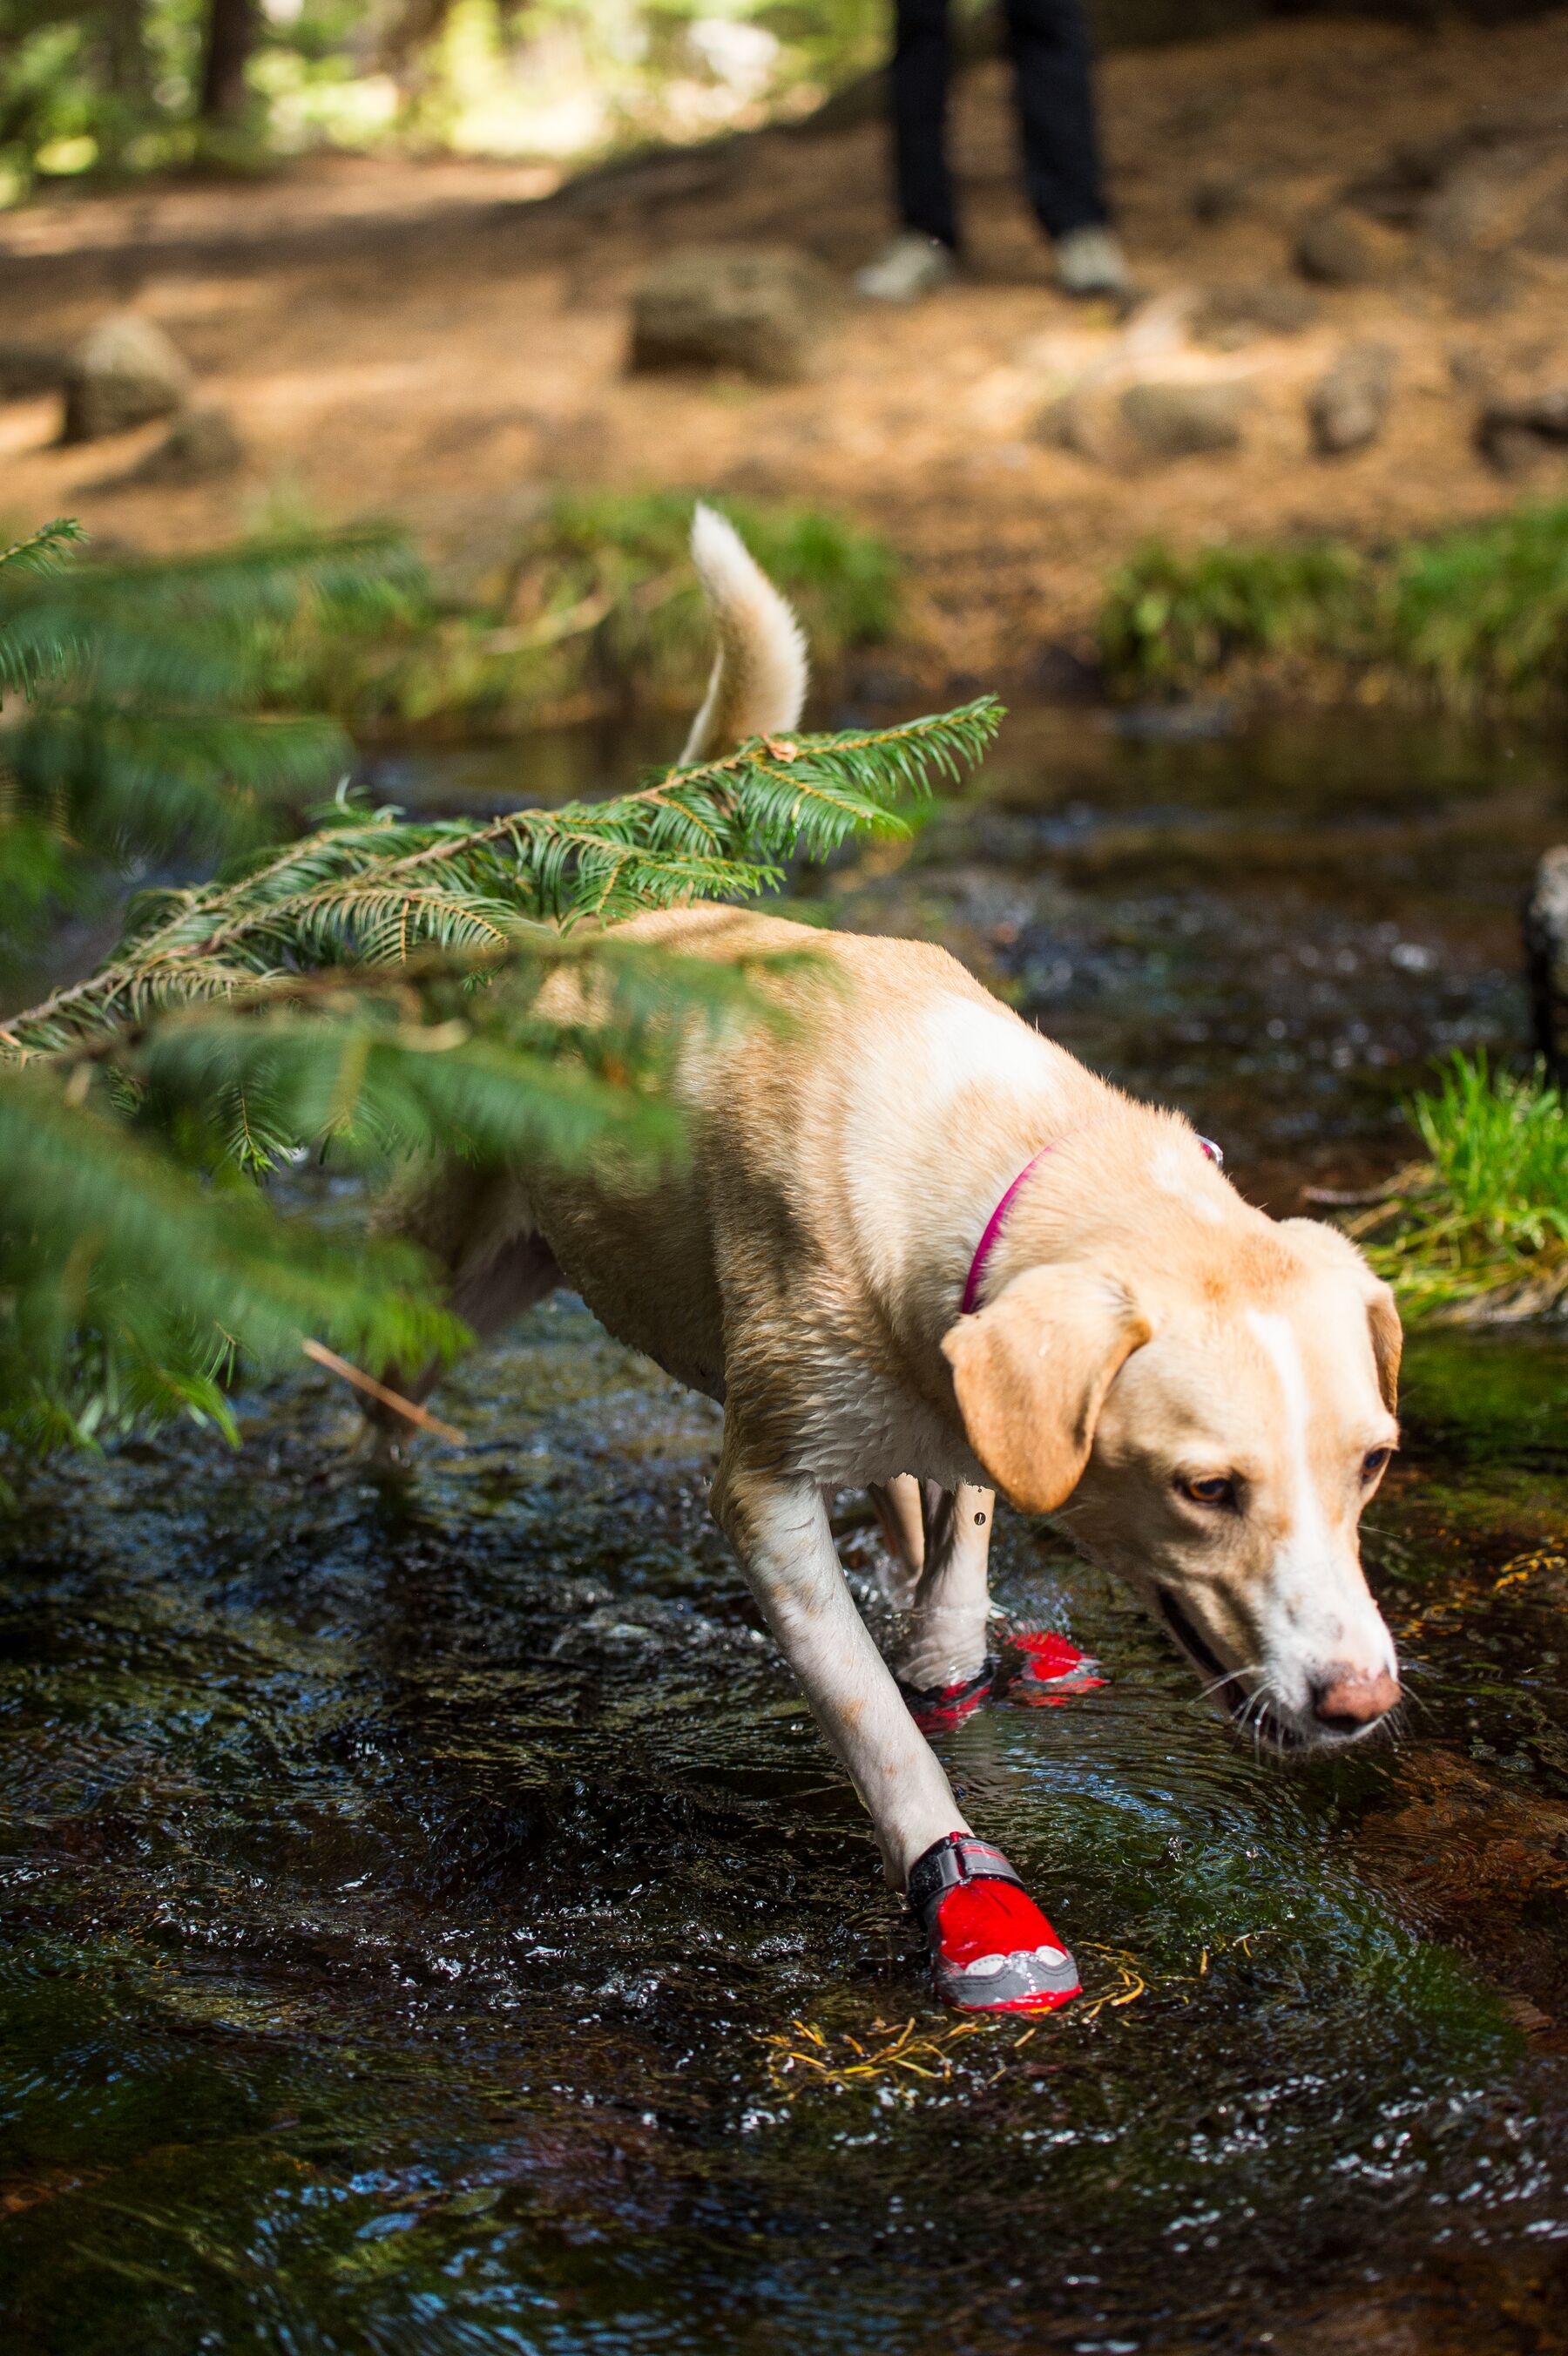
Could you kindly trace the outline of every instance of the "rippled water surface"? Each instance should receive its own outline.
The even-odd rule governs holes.
[[[42,1475],[0,1537],[7,1748],[0,2233],[11,2345],[27,2351],[727,2351],[1549,2350],[1564,2345],[1568,2072],[1568,1356],[1552,1338],[1430,1334],[1410,1353],[1407,1457],[1375,1506],[1368,1552],[1413,1674],[1399,1748],[1285,1769],[1223,1736],[1160,1636],[1041,1526],[1000,1519],[997,1601],[1096,1651],[1108,1682],[1057,1709],[988,1708],[941,1745],[976,1822],[1002,1840],[1081,1957],[1086,2000],[1042,2024],[959,2025],[932,2006],[857,1809],[768,1646],[704,1503],[717,1419],[559,1299],[455,1375],[441,1398],[468,1445],[427,1448],[404,1490],[376,1489],[347,1456],[344,1398],[315,1376],[249,1398],[241,1452],[184,1431]],[[1398,1153],[1396,1098],[1434,1045],[1518,1034],[1512,906],[1532,848],[1561,822],[1561,767],[1541,749],[1362,728],[1173,743],[1040,713],[1020,723],[974,803],[812,889],[845,920],[944,937],[1092,1061],[1191,1107],[1267,1196]],[[508,787],[475,766],[409,771],[404,798],[501,800]],[[842,1499],[842,1553],[875,1619],[874,1548],[857,1499]]]

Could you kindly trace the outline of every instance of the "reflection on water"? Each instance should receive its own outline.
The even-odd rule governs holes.
[[[342,1398],[312,1377],[251,1398],[241,1455],[183,1432],[44,1475],[1,1541],[8,1762],[1,2197],[11,2344],[26,2350],[598,2351],[1520,2350],[1559,2346],[1568,2180],[1561,2079],[1568,2040],[1567,1360],[1554,1341],[1431,1337],[1411,1352],[1411,1454],[1374,1508],[1373,1573],[1413,1671],[1402,1748],[1284,1769],[1226,1739],[1159,1635],[1044,1528],[1000,1518],[999,1601],[1094,1649],[1109,1682],[1059,1710],[987,1709],[942,1744],[976,1823],[1002,1837],[1085,1965],[1088,2000],[1046,2024],[987,2026],[916,2068],[830,2080],[767,2040],[844,2060],[910,2019],[944,2039],[857,1811],[755,1621],[703,1502],[717,1420],[559,1301],[455,1376],[444,1398],[471,1444],[428,1451],[405,1494],[378,1493],[344,1464]],[[901,863],[874,855],[826,884],[846,920],[940,931],[1094,1061],[1191,1105],[1264,1174],[1391,1150],[1400,1076],[1439,1038],[1509,1033],[1511,899],[1559,789],[1543,755],[1426,739],[1399,769],[1393,736],[1167,744],[1035,715],[965,813],[942,815]],[[870,1603],[871,1540],[846,1498],[843,1554]]]

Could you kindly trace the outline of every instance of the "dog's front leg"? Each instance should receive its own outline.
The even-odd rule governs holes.
[[[828,1742],[848,1772],[869,1815],[891,1886],[903,1891],[911,1865],[934,1842],[955,1830],[968,1832],[943,1770],[915,1725],[859,1612],[838,1561],[821,1491],[811,1480],[763,1472],[734,1458],[728,1447],[711,1500],[716,1516],[735,1547],[750,1586]]]
[[[821,1491],[811,1480],[766,1472],[751,1464],[728,1440],[712,1502],[772,1631],[798,1678],[822,1732],[849,1774],[871,1818],[888,1881],[905,1891],[927,1937],[936,1992],[963,2008],[1035,2012],[1066,2002],[1079,1988],[1073,1961],[999,1851],[975,1838],[955,1801],[945,1776],[912,1718],[854,1603],[837,1557]]]

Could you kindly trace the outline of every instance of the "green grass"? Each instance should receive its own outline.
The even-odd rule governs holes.
[[[1490,523],[1371,554],[1332,541],[1282,548],[1221,545],[1180,555],[1155,543],[1113,577],[1102,614],[1102,642],[1111,680],[1122,692],[1189,691],[1237,667],[1328,667],[1339,678],[1375,670],[1445,706],[1553,701],[1568,691],[1568,501],[1529,508]]]
[[[1492,1069],[1485,1055],[1460,1055],[1441,1067],[1435,1086],[1416,1097],[1409,1113],[1426,1157],[1399,1174],[1383,1198],[1350,1224],[1378,1269],[1399,1289],[1403,1304],[1414,1315],[1487,1299],[1499,1310],[1519,1314],[1545,1314],[1568,1296],[1568,1100],[1539,1066],[1528,1076]]]
[[[369,598],[321,602],[277,642],[270,681],[273,700],[283,707],[324,709],[358,731],[458,725],[508,731],[559,718],[696,701],[711,655],[710,629],[687,549],[694,495],[668,493],[563,495],[496,556],[464,600],[445,600],[428,579]],[[852,648],[884,639],[897,626],[900,606],[896,561],[884,541],[841,517],[815,508],[723,502],[752,552],[800,612],[817,672],[830,672]]]

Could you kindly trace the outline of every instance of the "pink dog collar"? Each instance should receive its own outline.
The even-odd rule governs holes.
[[[961,1303],[961,1314],[971,1314],[976,1305],[985,1269],[994,1248],[1008,1211],[1017,1194],[1038,1166],[1063,1140],[1055,1140],[1035,1154],[1012,1181],[997,1203],[983,1232],[969,1268]],[[1214,1141],[1200,1136],[1197,1140],[1206,1155],[1218,1167],[1223,1168],[1223,1151]]]

